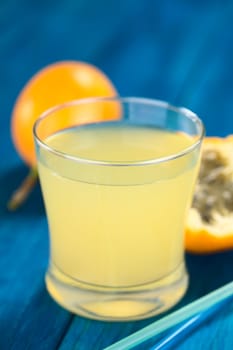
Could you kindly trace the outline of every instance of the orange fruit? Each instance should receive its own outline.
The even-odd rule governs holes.
[[[30,172],[21,185],[13,194],[7,205],[10,210],[15,210],[25,201],[36,182],[38,177],[36,166],[36,160],[33,137],[33,126],[38,117],[48,109],[69,101],[93,97],[113,97],[117,95],[117,91],[112,83],[105,74],[96,67],[87,63],[75,61],[65,61],[55,63],[46,67],[33,76],[31,80],[27,83],[20,93],[13,109],[11,121],[11,133],[13,142],[18,153],[25,163],[30,166]],[[63,111],[62,118],[56,118],[57,125],[53,124],[49,126],[50,130],[56,131],[69,125],[76,125],[84,123],[97,122],[104,120],[120,119],[121,111],[121,106],[118,102],[112,103],[98,103],[98,109],[95,104],[76,109],[75,113],[67,115]],[[45,134],[50,131],[46,130]]]
[[[205,139],[203,145],[201,163],[198,181],[195,190],[191,209],[189,210],[186,226],[186,232],[185,241],[187,251],[195,253],[209,253],[221,251],[233,248],[233,136],[229,136],[225,138],[215,137]]]
[[[35,120],[46,110],[56,105],[72,100],[93,97],[110,97],[118,95],[112,83],[104,73],[92,65],[83,62],[69,61],[55,63],[46,67],[40,71],[28,82],[19,95],[17,99],[13,110],[11,122],[12,139],[16,149],[21,158],[30,166],[34,166],[36,162],[32,130]],[[106,113],[101,115],[100,114],[93,116],[93,122],[100,118],[112,119],[110,114]]]

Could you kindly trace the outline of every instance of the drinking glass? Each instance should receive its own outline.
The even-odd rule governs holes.
[[[190,207],[200,161],[200,150],[205,128],[200,119],[188,109],[175,107],[163,101],[138,98],[116,98],[99,98],[71,101],[47,111],[35,122],[34,131],[39,174],[49,226],[50,248],[49,266],[46,275],[46,285],[50,294],[59,304],[75,313],[91,318],[105,320],[134,320],[149,317],[162,312],[177,303],[184,294],[188,284],[188,275],[186,271],[184,257],[184,230],[186,216]]]

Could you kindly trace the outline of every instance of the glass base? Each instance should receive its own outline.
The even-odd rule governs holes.
[[[164,278],[148,284],[124,288],[113,288],[86,284],[73,279],[65,275],[52,264],[46,274],[46,285],[49,293],[61,306],[76,314],[93,319],[109,321],[119,321],[138,320],[154,316],[168,309],[178,302],[184,294],[188,285],[188,276],[183,262],[177,269]]]

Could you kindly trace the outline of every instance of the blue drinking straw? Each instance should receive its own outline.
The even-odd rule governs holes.
[[[182,325],[178,327],[163,339],[160,341],[154,346],[149,349],[151,350],[162,350],[167,349],[167,350],[181,341],[184,336],[196,327],[197,327],[200,321],[201,315],[201,314],[198,315],[193,317],[186,322],[182,324]]]
[[[181,339],[181,334],[184,334],[200,324],[205,319],[217,309],[222,307],[223,301],[228,302],[233,295],[233,281],[224,286],[191,303],[167,316],[151,324],[110,346],[104,349],[107,350],[128,350],[158,335],[172,327],[179,325],[183,322],[186,321],[183,325],[179,326],[176,330],[165,339],[162,342],[165,342],[167,338],[173,341],[173,342]],[[162,349],[161,343],[153,346],[153,350]],[[165,350],[165,343],[164,348]]]
[[[219,302],[213,306],[191,318],[187,321],[179,325],[155,345],[148,350],[165,350],[174,349],[174,346],[178,344],[182,339],[193,331],[197,328],[205,321],[206,321],[218,311],[219,311],[229,302],[229,298],[228,298],[221,302]]]

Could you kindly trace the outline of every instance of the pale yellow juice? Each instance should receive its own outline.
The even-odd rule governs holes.
[[[51,242],[51,261],[61,273],[78,282],[94,285],[110,287],[132,287],[154,282],[173,273],[183,261],[184,220],[190,202],[197,170],[198,158],[197,152],[193,151],[182,157],[170,161],[154,164],[151,160],[177,153],[193,143],[193,139],[181,133],[174,133],[163,130],[144,127],[120,126],[83,127],[70,129],[56,134],[46,139],[46,143],[54,149],[80,159],[71,159],[41,150],[39,158],[39,173],[48,216]],[[104,162],[103,164],[84,162],[85,159]],[[141,161],[147,161],[147,165],[134,165]]]

